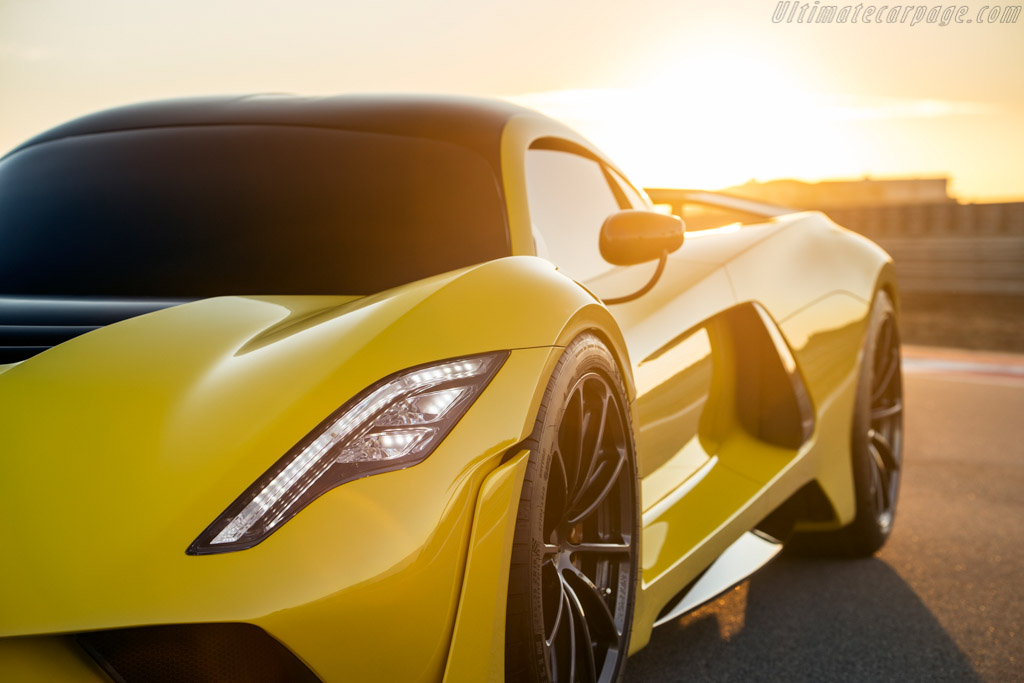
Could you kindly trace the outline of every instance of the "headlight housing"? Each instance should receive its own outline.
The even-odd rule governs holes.
[[[245,549],[258,544],[308,504],[327,491],[344,483],[376,473],[406,468],[422,461],[437,447],[491,380],[509,355],[504,351],[438,362],[405,370],[383,379],[351,399],[315,428],[229,506],[186,550],[189,555],[215,554]]]

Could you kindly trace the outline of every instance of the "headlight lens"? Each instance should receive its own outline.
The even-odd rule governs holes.
[[[186,552],[192,555],[220,553],[245,549],[256,545],[321,494],[346,482],[376,473],[404,468],[422,461],[436,448],[494,376],[507,357],[507,351],[445,361],[410,369],[381,380],[349,401],[312,431],[226,509],[191,545]]]

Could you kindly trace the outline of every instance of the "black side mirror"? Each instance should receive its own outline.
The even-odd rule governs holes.
[[[617,265],[633,265],[657,259],[678,249],[684,242],[684,223],[679,217],[650,211],[636,210],[623,210],[608,216],[601,227],[599,248],[602,257],[610,263]]]

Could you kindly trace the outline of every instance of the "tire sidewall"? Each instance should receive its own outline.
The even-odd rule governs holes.
[[[624,429],[629,449],[628,467],[633,503],[633,547],[630,585],[626,593],[626,607],[622,653],[614,681],[621,678],[629,643],[638,574],[639,542],[641,533],[638,483],[632,423],[620,373],[605,345],[594,334],[583,334],[567,346],[549,382],[535,432],[536,445],[531,455],[531,464],[537,467],[536,475],[530,485],[533,490],[524,491],[521,504],[532,501],[528,513],[531,590],[529,612],[533,630],[531,646],[532,668],[537,680],[549,680],[545,656],[543,607],[541,600],[541,568],[543,556],[544,499],[554,458],[553,453],[562,416],[578,380],[591,373],[599,374],[608,384],[624,418]]]
[[[867,551],[869,546],[872,552],[883,545],[891,533],[895,519],[898,497],[899,479],[896,490],[897,495],[892,504],[892,517],[887,525],[880,524],[878,506],[872,491],[872,465],[868,444],[869,440],[868,433],[871,427],[871,401],[874,382],[874,360],[881,330],[886,319],[895,319],[895,310],[891,299],[885,291],[879,291],[874,299],[867,333],[863,347],[851,436],[851,452],[856,502],[856,515],[852,525],[861,537]],[[896,445],[897,449],[903,447],[901,443]]]

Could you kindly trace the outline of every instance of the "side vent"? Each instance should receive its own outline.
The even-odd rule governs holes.
[[[239,623],[152,626],[83,633],[77,635],[76,641],[104,670],[117,683],[178,683],[186,681],[202,681],[208,683],[230,683],[236,681],[255,683],[318,683],[320,679],[290,651],[261,629],[253,625]]]
[[[735,378],[736,414],[744,429],[761,440],[789,449],[797,449],[812,435],[814,427],[814,411],[808,391],[790,350],[771,317],[756,302],[738,306],[724,313],[721,317],[730,340],[735,366]]]
[[[167,300],[144,298],[131,299],[124,298],[32,296],[0,295],[0,365],[20,362],[77,336],[119,321],[184,303],[189,300]]]

